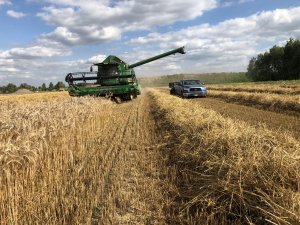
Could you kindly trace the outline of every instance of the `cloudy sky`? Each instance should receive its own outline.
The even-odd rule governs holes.
[[[118,56],[128,63],[133,63],[137,61],[180,46],[186,46],[187,54],[173,56],[136,68],[136,74],[141,77],[154,76],[165,74],[246,71],[249,59],[275,45],[283,45],[291,37],[300,39],[300,0],[163,0],[22,0],[0,0],[0,86],[11,82],[19,84],[24,82],[35,85],[52,82],[63,81],[65,76],[69,72],[88,71],[90,64],[102,61],[107,56],[111,54]]]

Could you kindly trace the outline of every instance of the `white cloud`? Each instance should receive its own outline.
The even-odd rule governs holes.
[[[27,83],[36,85],[40,85],[44,82],[49,83],[50,81],[53,82],[64,81],[66,74],[70,72],[81,71],[88,71],[90,63],[85,60],[63,61],[51,61],[45,58],[41,58],[33,60],[29,60],[21,58],[14,58],[9,64],[1,65],[1,58],[0,61],[0,73],[1,85],[11,82],[18,84],[26,82]]]
[[[63,75],[61,73],[61,69],[66,62],[56,62],[49,61],[49,57],[67,55],[71,52],[62,47],[44,47],[46,46],[35,44],[37,45],[21,48],[14,48],[4,51],[0,51],[0,78],[2,83],[6,83],[10,82],[19,83],[25,82],[33,84],[38,84],[42,81],[59,74],[60,81],[64,79]]]
[[[12,4],[10,0],[0,0],[0,6],[3,5],[7,4],[10,5]]]
[[[8,10],[7,13],[8,16],[15,18],[21,18],[26,16],[26,14],[21,12],[17,12],[12,10]]]
[[[20,48],[13,48],[7,51],[2,52],[2,55],[7,57],[5,58],[11,58],[16,59],[14,58],[29,59],[34,59],[48,57],[58,56],[67,55],[71,53],[68,50],[66,53],[65,49],[55,48],[40,46],[36,45],[36,46]]]
[[[48,83],[53,82],[64,81],[65,77],[69,72],[84,71],[88,71],[91,64],[103,61],[107,57],[104,55],[96,55],[88,59],[78,60],[68,60],[63,61],[54,58],[49,61],[49,57],[52,57],[56,55],[69,54],[70,52],[66,51],[39,46],[31,46],[33,47],[21,48],[14,48],[7,51],[0,51],[0,73],[1,85],[11,82],[18,84],[26,82],[27,83],[36,85],[40,85],[44,82]]]
[[[71,32],[67,27],[58,27],[52,32],[45,34],[43,34],[40,38],[40,40],[44,39],[45,40],[53,40],[57,42],[62,44],[71,46],[73,45],[88,44],[106,41],[111,40],[116,40],[120,38],[121,34],[120,30],[116,27],[109,26],[102,28],[101,29],[94,26],[85,26],[83,27],[78,27],[77,26],[76,31],[74,27]]]
[[[270,47],[291,37],[300,38],[300,7],[287,9],[279,9],[272,11],[266,11],[243,18],[238,18],[227,20],[215,25],[205,24],[186,28],[178,31],[168,32],[163,34],[159,33],[151,33],[146,36],[135,38],[130,41],[135,46],[156,46],[163,49],[168,49],[178,47],[184,45],[187,47],[187,55],[182,59],[186,62],[180,62],[181,58],[177,60],[180,64],[191,64],[183,66],[183,72],[198,72],[240,71],[246,70],[249,59],[261,51],[260,47],[261,45]]]
[[[85,60],[79,60],[59,62],[56,57],[68,55],[71,53],[71,46],[84,45],[89,45],[93,43],[101,43],[114,40],[120,40],[124,33],[132,31],[153,29],[159,26],[170,25],[178,21],[186,21],[200,16],[206,11],[217,7],[217,0],[187,0],[183,2],[182,0],[167,1],[155,0],[145,0],[141,1],[137,0],[120,1],[106,0],[45,0],[49,5],[43,8],[41,12],[36,15],[49,24],[55,27],[52,32],[41,34],[30,46],[14,48],[4,51],[0,51],[0,64],[6,64],[2,68],[0,76],[4,76],[9,75],[11,79],[25,79],[24,74],[25,72],[28,79],[33,79],[37,84],[39,80],[52,79],[59,76],[59,80],[64,79],[65,74],[72,71],[80,70],[87,71],[90,63],[102,61],[105,57],[104,55],[97,55]],[[10,10],[6,13],[11,16],[17,17],[26,16],[24,14]],[[180,67],[173,63],[165,68],[174,69]],[[136,62],[136,56],[130,61],[131,62]],[[1,0],[0,1],[7,4],[10,2]],[[60,68],[54,71],[53,68]],[[47,58],[52,58],[50,62]],[[22,74],[17,73],[22,70]],[[32,1],[41,2],[34,0],[27,0]]]
[[[15,72],[19,72],[19,70],[13,67],[0,67],[0,72],[4,72],[8,73]]]
[[[155,0],[149,0],[139,1],[135,0],[123,1],[116,1],[116,2],[105,0],[100,1],[92,0],[86,1],[64,0],[48,0],[47,2],[53,5],[43,8],[43,11],[37,14],[41,18],[49,24],[56,26],[54,31],[44,35],[43,37],[48,39],[55,40],[63,44],[72,45],[94,43],[120,39],[123,33],[128,31],[147,30],[159,26],[172,24],[177,21],[183,21],[193,19],[202,15],[204,11],[210,10],[217,7],[217,0],[188,0],[184,1],[180,0],[167,1]]]
[[[197,17],[205,11],[215,7],[215,1],[206,1],[206,3],[194,0],[167,2],[145,0],[141,1],[127,1],[115,2],[113,6],[111,1],[47,0],[53,5],[45,8],[38,15],[45,21],[55,26],[53,31],[39,36],[37,40],[31,46],[15,48],[0,52],[0,78],[4,82],[6,80],[39,84],[46,81],[52,82],[64,80],[65,75],[70,72],[83,71],[88,71],[90,64],[103,61],[106,55],[97,55],[78,60],[62,61],[57,56],[71,55],[70,46],[97,43],[120,39],[122,34],[129,31],[155,29],[158,24],[164,25],[171,24],[179,20],[187,20]],[[132,50],[126,49],[129,53],[117,55],[126,62],[133,63],[183,45],[187,46],[187,55],[180,54],[149,63],[135,69],[137,76],[166,74],[208,72],[245,71],[250,58],[276,44],[281,44],[290,37],[300,38],[300,7],[285,9],[280,9],[258,13],[244,18],[237,18],[224,21],[214,25],[208,24],[202,24],[166,33],[152,32],[147,35],[132,39],[129,43],[125,43],[121,46],[131,45]]]
[[[247,3],[255,1],[256,0],[219,0],[219,4],[220,6],[225,8],[226,7],[230,7],[234,5]]]
[[[87,60],[87,63],[92,64],[98,63],[103,61],[108,56],[104,55],[95,55],[97,56],[93,56]]]

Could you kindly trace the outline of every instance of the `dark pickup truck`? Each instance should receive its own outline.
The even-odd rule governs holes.
[[[207,96],[207,92],[206,88],[203,83],[202,84],[199,80],[193,79],[189,79],[187,80],[181,80],[178,82],[173,82],[169,83],[170,90],[170,94],[174,95],[178,95],[184,98],[191,97],[205,97]]]

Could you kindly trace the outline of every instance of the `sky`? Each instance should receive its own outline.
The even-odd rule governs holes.
[[[130,64],[178,47],[185,46],[187,54],[183,55],[178,54],[135,68],[137,77],[151,77],[170,74],[189,73],[238,72],[246,71],[250,59],[276,45],[283,46],[289,38],[300,39],[300,0],[163,0],[32,0],[0,0],[0,86],[10,83],[27,83],[33,85],[40,85],[44,83],[63,81],[68,72],[89,71],[90,64],[102,62],[108,55],[115,55]]]

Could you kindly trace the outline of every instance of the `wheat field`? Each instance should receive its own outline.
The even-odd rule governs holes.
[[[197,103],[170,95],[158,89],[150,89],[133,101],[117,104],[105,99],[90,97],[70,98],[66,92],[41,93],[26,95],[0,96],[0,224],[268,224],[300,224],[300,151],[299,140],[288,132],[279,132],[270,129],[263,124],[253,124],[233,118],[226,117],[214,110],[201,107],[201,102]],[[289,102],[288,97],[281,101]]]

